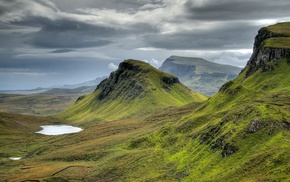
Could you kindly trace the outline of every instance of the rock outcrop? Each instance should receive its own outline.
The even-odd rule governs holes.
[[[286,58],[289,63],[290,63],[290,49],[266,45],[265,42],[268,39],[282,37],[290,37],[286,34],[277,32],[274,32],[270,30],[266,27],[259,29],[257,36],[255,38],[254,48],[253,49],[253,53],[245,69],[247,69],[246,76],[247,77],[251,75],[255,72],[260,69],[262,69],[262,71],[269,71],[273,70],[273,65],[277,64],[277,60],[281,59],[282,58]]]
[[[121,95],[126,99],[132,100],[138,97],[142,98],[146,96],[146,93],[150,84],[146,79],[147,75],[151,70],[145,67],[141,67],[141,66],[131,61],[127,61],[120,63],[119,67],[116,71],[111,73],[108,79],[103,80],[97,87],[96,90],[101,90],[99,95],[97,97],[98,100],[109,99],[115,99]],[[180,83],[177,77],[169,75],[167,76],[163,76],[161,80],[164,83],[170,85],[177,83]],[[171,91],[167,86],[163,86],[166,91]]]

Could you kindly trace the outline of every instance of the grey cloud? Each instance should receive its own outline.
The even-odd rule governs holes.
[[[0,22],[3,22],[15,24],[23,24],[28,23],[26,24],[31,25],[38,24],[47,19],[49,19],[53,18],[53,14],[59,12],[59,11],[54,5],[54,4],[49,1],[37,0],[24,1],[20,0],[12,0],[10,1],[0,1],[0,12],[2,13],[0,17]]]
[[[115,30],[111,28],[103,27],[99,26],[95,26],[79,22],[76,22],[68,20],[62,20],[58,21],[48,21],[40,31],[32,33],[24,38],[24,41],[37,47],[52,48],[74,48],[93,47],[97,47],[107,45],[111,43],[111,41],[105,39],[115,34]]]
[[[27,9],[23,12],[19,13],[14,9],[21,4],[28,6],[29,2],[10,1],[9,7],[6,3],[6,7],[10,8],[10,14],[15,14],[19,17],[14,20],[13,17],[8,16],[8,20],[1,20],[4,21],[10,21],[9,23],[13,25],[22,26],[38,27],[41,29],[39,31],[33,32],[22,36],[22,40],[26,43],[33,45],[34,47],[53,48],[74,48],[93,47],[97,47],[107,45],[111,43],[112,41],[105,39],[112,36],[117,32],[112,28],[101,26],[93,25],[79,20],[69,16],[61,16],[57,14],[52,15],[57,18],[52,19],[48,13],[48,15],[42,14],[30,14]],[[32,3],[37,2],[39,6],[50,12],[57,12],[58,10],[54,5],[48,1],[33,1]]]
[[[91,40],[92,38],[88,36],[84,36],[80,37],[81,35],[75,32],[38,32],[38,33],[27,36],[24,41],[36,47],[49,48],[79,48],[94,47],[98,47],[107,45],[113,42],[107,40],[99,39]],[[86,39],[88,40],[83,40]]]
[[[61,10],[68,11],[74,11],[75,9],[82,8],[101,8],[121,10],[133,9],[137,9],[145,5],[146,4],[161,4],[163,0],[137,0],[139,1],[133,0],[111,0],[107,1],[93,0],[81,0],[83,1],[77,0],[60,0],[62,1],[56,0],[50,0],[53,2],[58,5],[58,6]]]
[[[174,50],[175,49],[180,50],[184,49],[191,50],[215,50],[238,49],[247,49],[252,47],[253,42],[253,38],[260,27],[256,26],[248,25],[244,23],[240,25],[237,23],[229,23],[228,21],[228,25],[224,25],[218,28],[205,30],[196,32],[185,31],[172,34],[166,34],[150,36],[146,36],[144,39],[149,47],[154,47]]]
[[[195,0],[190,0],[185,3],[185,8],[189,18],[193,19],[204,20],[245,20],[262,19],[282,17],[289,17],[289,13],[290,1],[288,0],[278,0],[274,1],[270,0],[254,0],[256,1],[250,0],[215,0],[205,1],[204,5],[197,5]]]
[[[76,50],[70,49],[58,49],[50,52],[51,53],[65,53],[74,51]]]

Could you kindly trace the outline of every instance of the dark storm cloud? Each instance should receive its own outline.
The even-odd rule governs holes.
[[[290,0],[274,0],[276,1],[270,0],[208,0],[202,1],[202,4],[195,0],[189,0],[185,5],[187,12],[189,17],[193,19],[204,20],[242,20],[265,19],[270,18],[285,17],[289,15]]]

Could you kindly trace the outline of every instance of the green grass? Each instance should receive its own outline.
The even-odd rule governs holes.
[[[267,29],[271,32],[273,32],[283,34],[290,36],[290,23],[288,22],[284,22],[282,23],[276,23],[278,24],[268,26]]]
[[[126,63],[141,70],[137,71],[133,71],[128,69],[123,70],[120,68],[114,72],[112,77],[109,78],[103,88],[99,88],[94,92],[84,97],[69,109],[60,115],[62,117],[77,122],[81,121],[104,120],[109,120],[120,119],[128,117],[137,117],[151,113],[157,110],[172,106],[181,106],[191,102],[200,102],[206,100],[206,96],[190,90],[180,83],[168,84],[163,81],[164,78],[176,78],[171,75],[162,72],[146,63],[134,60],[128,60],[123,62]],[[106,88],[110,88],[111,90],[105,98],[99,99]]]
[[[290,37],[279,37],[277,38],[270,38],[265,40],[265,44],[264,47],[275,48],[279,48],[290,49]]]
[[[288,22],[284,22],[286,23],[280,23],[266,27],[267,30],[271,32],[281,34],[281,36],[279,37],[275,37],[269,38],[264,41],[264,47],[272,48],[276,48],[289,49],[290,47],[290,37],[289,39],[290,33],[290,23]]]
[[[274,70],[265,72],[260,69],[245,79],[246,70],[237,78],[224,86],[221,91],[206,101],[202,102],[195,102],[180,106],[169,107],[142,114],[138,117],[133,117],[120,120],[116,119],[104,122],[104,119],[94,119],[90,110],[79,116],[79,125],[83,126],[84,130],[78,133],[52,137],[32,134],[44,122],[54,122],[49,118],[45,118],[6,114],[1,114],[0,123],[1,128],[0,141],[0,154],[1,158],[0,173],[2,179],[11,181],[36,180],[50,180],[63,179],[74,181],[195,181],[290,181],[289,172],[290,166],[289,162],[290,154],[289,146],[290,138],[290,84],[290,68],[287,63],[286,59],[280,59],[274,66]],[[103,116],[109,116],[105,112],[120,110],[127,105],[123,102],[119,108],[114,102],[109,109],[102,108]],[[97,96],[93,94],[85,97],[81,100],[82,106],[86,109],[92,98]],[[25,157],[19,161],[9,161],[6,156],[20,155]],[[138,104],[131,101],[132,105],[127,106],[135,112],[139,111]],[[254,121],[260,123],[254,132],[250,128]],[[180,93],[179,88],[170,87],[172,93]],[[229,150],[229,146],[237,148],[232,154]],[[146,101],[146,99],[137,102],[143,101],[148,105],[155,100]],[[151,84],[159,84],[156,78]],[[163,97],[159,102],[166,101]],[[113,112],[112,118],[116,117]],[[61,121],[66,123],[71,121]],[[19,123],[23,124],[19,128]]]

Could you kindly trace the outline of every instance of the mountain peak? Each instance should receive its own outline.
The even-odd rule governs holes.
[[[138,60],[129,59],[120,63],[118,69],[110,74],[109,78],[102,81],[97,87],[94,92],[86,96],[80,97],[74,106],[73,106],[62,115],[67,118],[76,118],[86,113],[86,116],[94,118],[110,119],[114,119],[137,115],[140,115],[151,112],[155,110],[171,106],[180,106],[192,102],[197,102],[204,101],[207,97],[191,90],[179,82],[178,78],[174,76],[156,69],[149,64]]]
[[[152,81],[155,79],[160,81],[160,83],[166,84],[170,85],[176,83],[180,83],[177,77],[162,72],[153,67],[149,64],[141,61],[130,59],[131,60],[126,60],[119,64],[119,66],[117,70],[111,73],[109,78],[101,82],[97,87],[96,91],[101,90],[100,94],[96,97],[100,100],[107,99],[115,99],[121,95],[126,99],[132,100],[138,97],[142,98],[147,96],[148,89],[148,85],[153,85]],[[167,86],[163,85],[161,86],[166,89],[168,93],[170,90]]]

